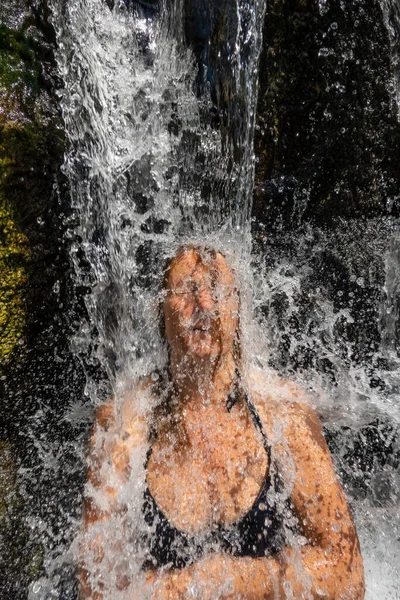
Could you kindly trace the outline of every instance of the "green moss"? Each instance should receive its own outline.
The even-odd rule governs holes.
[[[35,93],[39,93],[39,71],[35,56],[36,42],[31,36],[28,36],[22,27],[15,31],[0,23],[0,85],[8,90],[13,86],[21,87],[25,85]]]
[[[15,197],[22,193],[24,178],[24,168],[29,168],[29,161],[26,155],[31,151],[36,152],[35,144],[27,143],[27,137],[32,137],[33,122],[36,102],[40,92],[40,64],[38,60],[38,43],[29,13],[25,11],[25,3],[21,2],[18,12],[24,15],[13,28],[10,18],[10,23],[5,23],[7,15],[2,11],[0,22],[0,373],[1,375],[17,351],[23,338],[26,322],[24,299],[28,279],[27,268],[30,253],[27,236],[22,233],[18,204]]]
[[[26,320],[24,298],[27,282],[27,267],[29,263],[30,252],[27,238],[22,232],[17,224],[16,211],[10,198],[10,182],[16,184],[19,161],[12,140],[16,141],[26,127],[26,125],[15,123],[3,123],[0,133],[0,374],[4,370],[17,350],[23,338]]]

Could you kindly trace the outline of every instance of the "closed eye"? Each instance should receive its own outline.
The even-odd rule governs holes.
[[[194,294],[198,292],[198,287],[195,282],[191,282],[193,283],[188,283],[183,286],[179,286],[175,288],[171,289],[171,293],[178,295]]]

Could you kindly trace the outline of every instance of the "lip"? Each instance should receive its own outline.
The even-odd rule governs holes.
[[[194,331],[202,331],[206,332],[210,331],[211,328],[210,325],[201,322],[197,322],[199,323],[194,324],[192,328],[190,328]]]

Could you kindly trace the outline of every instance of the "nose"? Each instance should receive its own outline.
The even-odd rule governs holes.
[[[204,286],[199,289],[197,293],[197,301],[198,307],[202,310],[207,311],[211,311],[214,307],[214,302],[211,291],[210,289]]]

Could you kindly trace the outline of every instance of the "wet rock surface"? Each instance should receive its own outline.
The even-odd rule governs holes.
[[[26,504],[23,492],[18,482],[17,465],[15,458],[15,448],[8,442],[0,441],[0,553],[1,557],[0,566],[0,598],[22,598],[26,592],[26,587],[28,582],[39,575],[43,564],[43,548],[36,536],[32,536],[26,509]]]
[[[390,42],[380,2],[332,0],[328,2],[273,0],[268,6],[263,33],[264,41],[260,65],[259,96],[255,144],[257,159],[254,212],[256,219],[272,226],[296,227],[303,219],[327,224],[335,217],[352,218],[380,214],[397,214],[396,198],[399,181],[399,142],[400,130],[393,87],[395,67],[391,60]]]
[[[64,418],[77,396],[82,396],[82,373],[69,348],[69,334],[74,319],[79,318],[71,309],[74,303],[69,270],[66,230],[70,216],[67,185],[60,170],[64,151],[64,137],[57,96],[59,85],[53,51],[55,38],[49,19],[49,9],[46,1],[30,2],[11,0],[1,3],[0,12],[0,361],[0,392],[2,417],[0,427],[0,459],[2,476],[0,480],[1,516],[0,529],[3,555],[0,598],[26,599],[30,582],[40,576],[43,568],[43,557],[58,535],[61,543],[71,519],[71,510],[67,515],[66,506],[71,504],[67,489],[79,494],[79,483],[76,479],[80,464],[75,453],[73,459],[68,457],[77,434],[73,424]],[[55,439],[60,452],[74,466],[64,472],[63,461],[50,460]]]

